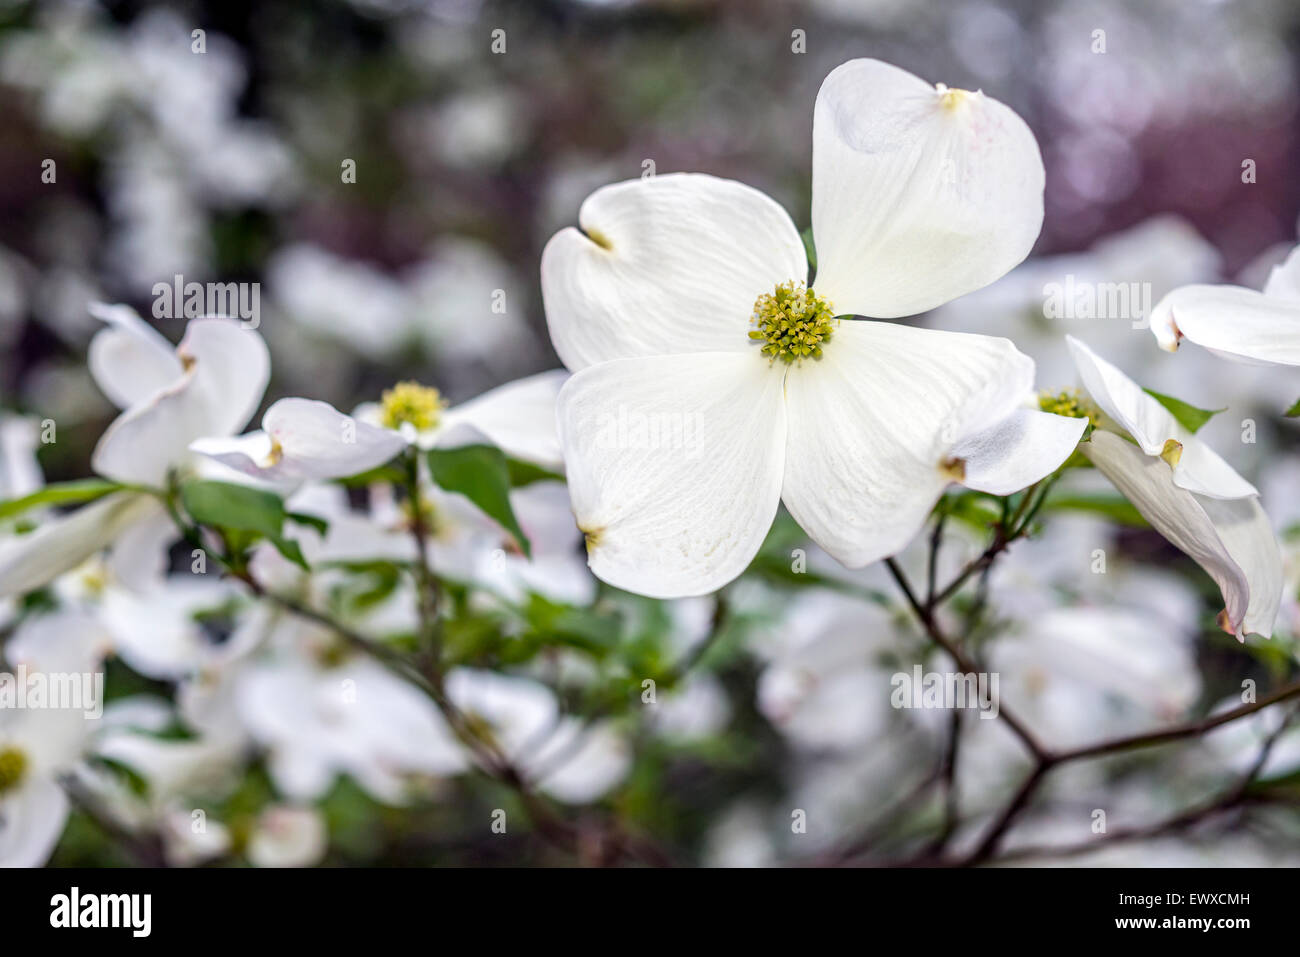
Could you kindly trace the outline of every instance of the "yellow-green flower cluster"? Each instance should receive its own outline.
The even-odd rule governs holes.
[[[1042,411],[1066,417],[1088,419],[1091,425],[1096,426],[1100,418],[1100,410],[1075,390],[1066,390],[1058,393],[1044,392],[1040,395],[1039,406]]]
[[[389,429],[398,429],[405,423],[422,432],[436,427],[446,403],[437,389],[423,386],[413,380],[398,383],[382,394],[382,424]]]
[[[774,361],[779,360],[786,363],[801,362],[806,358],[818,359],[822,357],[824,344],[829,340],[836,321],[832,303],[805,287],[804,283],[791,280],[777,285],[773,293],[765,293],[756,299],[751,322],[757,327],[748,334],[750,339],[763,342],[762,353]]]
[[[24,752],[12,747],[0,749],[0,795],[14,788],[22,781],[27,765],[27,758]]]

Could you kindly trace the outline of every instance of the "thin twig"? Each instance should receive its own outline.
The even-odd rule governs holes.
[[[1250,803],[1265,803],[1270,798],[1251,795],[1250,790],[1267,763],[1276,743],[1298,714],[1294,708],[1267,737],[1251,766],[1240,778],[1236,784],[1222,795],[1155,824],[1116,830],[1096,839],[1063,846],[1034,846],[1015,849],[1000,856],[999,861],[1009,861],[1033,858],[1078,856],[1096,851],[1115,844],[1154,838],[1189,828],[1203,821]]]
[[[1156,731],[1110,739],[1055,754],[1056,763],[1064,763],[1104,755],[1109,755],[1199,736],[1209,731],[1264,709],[1274,704],[1300,696],[1300,680],[1297,680],[1249,704],[1199,720],[1166,728]]]
[[[933,616],[920,603],[901,569],[893,558],[885,559],[886,565],[929,638],[951,656],[960,670],[965,674],[978,675],[981,669],[978,664],[971,659],[941,630]],[[1025,723],[1003,705],[999,705],[998,716],[1019,739],[1036,759],[1041,760],[1047,758],[1047,750],[1041,745]]]

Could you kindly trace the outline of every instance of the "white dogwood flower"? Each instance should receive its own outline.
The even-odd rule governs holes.
[[[809,534],[842,563],[856,568],[895,553],[915,535],[947,485],[954,480],[1002,495],[1052,472],[1075,448],[1081,425],[1017,408],[1032,386],[1034,365],[1007,340],[835,317],[897,318],[925,311],[998,279],[1027,255],[1041,229],[1044,170],[1033,135],[1014,111],[982,94],[937,87],[877,60],[853,60],[832,71],[821,87],[814,110],[812,223],[817,259],[815,286],[805,287],[809,264],[797,228],[779,204],[746,185],[697,174],[664,175],[600,188],[583,203],[579,224],[555,234],[543,252],[541,278],[549,328],[557,353],[575,374],[560,393],[559,420],[573,507],[587,540],[591,569],[612,584],[659,598],[708,593],[736,577],[755,556],[781,501]]]
[[[1088,415],[1098,427],[1080,449],[1164,537],[1198,563],[1220,587],[1226,605],[1219,624],[1240,639],[1248,632],[1271,636],[1281,601],[1283,573],[1279,547],[1255,488],[1181,423],[1160,403],[1120,371],[1073,337],[1066,337],[1084,387],[1101,412]]]
[[[278,659],[254,661],[234,679],[236,711],[247,732],[267,751],[267,768],[279,791],[294,800],[312,802],[326,795],[339,774],[346,774],[376,800],[397,807],[410,801],[419,779],[457,774],[466,766],[455,737],[432,702],[414,687],[368,658],[345,657],[341,660],[315,660],[301,644]]]
[[[263,415],[262,429],[238,437],[205,437],[192,442],[188,448],[255,478],[286,483],[340,478],[356,475],[384,464],[410,445],[422,448],[487,440],[515,456],[556,470],[563,466],[554,421],[555,398],[568,373],[556,369],[498,387],[450,409],[437,389],[410,382],[401,382],[385,392],[381,403],[364,403],[349,417],[325,402],[300,398],[280,399]]]
[[[89,348],[89,366],[98,385],[124,412],[108,428],[93,451],[92,468],[106,478],[158,488],[164,485],[168,471],[189,461],[188,446],[198,438],[231,436],[244,426],[260,403],[270,376],[269,352],[259,334],[230,319],[208,318],[191,320],[180,343],[174,348],[130,309],[120,306],[92,308],[92,312],[109,325],[94,336]]]
[[[0,867],[32,867],[44,864],[62,833],[69,811],[69,801],[58,781],[81,757],[87,731],[86,719],[80,711],[64,709],[9,708],[0,710]]]
[[[1221,357],[1250,364],[1300,365],[1300,247],[1296,247],[1281,264],[1274,266],[1262,291],[1239,286],[1194,284],[1178,288],[1163,297],[1152,312],[1151,329],[1162,349],[1173,352],[1185,338]]]
[[[564,465],[555,423],[555,400],[569,373],[558,368],[503,384],[450,408],[439,390],[412,382],[401,382],[385,392],[380,403],[363,403],[353,412],[358,420],[372,425],[398,431],[406,441],[422,450],[487,441],[513,457],[559,471]]]
[[[269,354],[261,336],[230,319],[196,319],[189,322],[181,342],[175,347],[127,307],[95,304],[90,312],[107,324],[91,341],[88,360],[93,378],[106,395],[123,410],[105,432],[92,454],[92,466],[99,475],[122,483],[162,488],[170,471],[191,464],[190,443],[204,436],[230,436],[243,427],[260,403],[269,378]],[[53,518],[34,531],[0,544],[0,596],[18,595],[39,587],[73,568],[133,528],[164,517],[163,507],[156,499],[139,491],[116,492],[64,516]]]

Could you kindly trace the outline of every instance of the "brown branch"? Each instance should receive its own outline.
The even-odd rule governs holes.
[[[979,675],[981,667],[970,658],[941,630],[932,614],[920,603],[901,569],[893,558],[888,558],[885,563],[929,638],[951,657],[964,674]],[[1019,739],[1036,759],[1041,761],[1047,758],[1047,751],[1029,730],[1026,724],[1004,705],[999,705],[998,716]]]
[[[1058,752],[1043,746],[1020,718],[1001,704],[998,714],[1032,754],[1034,766],[1003,810],[997,815],[974,850],[957,864],[969,866],[985,862],[995,856],[1002,839],[1029,805],[1046,775],[1058,765],[1089,758],[1116,754],[1200,736],[1216,728],[1293,697],[1300,696],[1300,680],[1279,689],[1253,703],[1217,715],[1155,731],[1109,739],[1086,746]],[[985,581],[994,561],[1011,542],[1024,535],[1031,521],[1042,506],[1055,478],[1047,480],[1036,497],[1034,485],[1025,493],[1014,514],[999,523],[993,541],[980,556],[963,568],[950,584],[934,595],[934,574],[941,537],[939,524],[931,538],[927,600],[922,604],[895,559],[887,559],[885,564],[929,638],[950,656],[965,674],[979,674],[978,664],[964,653],[959,642],[948,637],[936,622],[935,610],[977,572]],[[924,853],[911,863],[948,863],[934,857],[946,845],[956,827],[959,811],[953,788],[960,715],[956,715],[942,773],[946,782],[944,824]],[[1252,773],[1229,796],[1235,804],[1245,799]],[[1184,815],[1165,824],[1169,827],[1187,826]],[[1196,809],[1207,815],[1223,808],[1222,802],[1216,802],[1211,808]],[[978,609],[967,616],[967,629],[972,628],[978,616]],[[1262,768],[1272,738],[1257,763]]]
[[[1025,779],[1008,804],[995,820],[977,846],[965,859],[960,862],[961,866],[974,866],[990,858],[995,852],[1001,840],[1019,815],[1026,808],[1042,780],[1054,764],[1048,759],[1040,758],[1031,772]]]
[[[1061,763],[1148,747],[1199,736],[1211,730],[1259,711],[1274,704],[1300,696],[1300,680],[1297,680],[1252,703],[1206,718],[1156,731],[1110,739],[1090,745],[1058,753],[1054,759]]]
[[[1061,846],[1033,846],[1016,849],[1000,856],[998,861],[1011,861],[1045,857],[1068,857],[1084,855],[1115,844],[1150,839],[1190,828],[1206,820],[1251,803],[1267,803],[1271,798],[1250,795],[1250,788],[1264,768],[1277,741],[1298,714],[1294,709],[1267,737],[1252,765],[1236,784],[1222,795],[1155,824],[1119,829],[1102,838]]]

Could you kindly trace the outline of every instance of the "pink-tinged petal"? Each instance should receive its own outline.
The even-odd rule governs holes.
[[[1032,132],[1012,110],[982,93],[941,90],[896,67],[875,60],[859,59],[842,64],[825,78],[816,100],[813,135],[813,228],[817,253],[816,289],[831,299],[838,311],[883,319],[921,313],[995,281],[1024,259],[1036,241],[1043,219],[1044,166]]]

